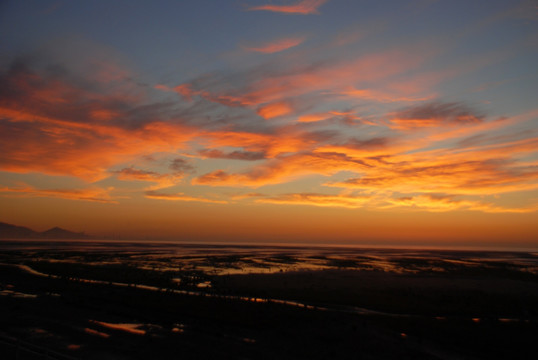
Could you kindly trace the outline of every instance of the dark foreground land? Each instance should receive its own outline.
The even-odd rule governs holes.
[[[279,271],[262,274],[221,273],[196,270],[193,266],[177,269],[134,266],[143,254],[65,252],[52,254],[40,252],[5,251],[0,254],[0,359],[366,359],[535,359],[538,353],[538,277],[521,266],[506,264],[491,266],[453,266],[454,261],[429,260],[429,267],[424,267],[424,259],[396,259],[400,271],[385,271],[363,268],[341,256],[338,265],[316,270]],[[240,259],[226,254],[225,261],[240,263]],[[334,260],[315,255],[317,259],[334,265]],[[279,258],[283,262],[296,261],[287,255]]]

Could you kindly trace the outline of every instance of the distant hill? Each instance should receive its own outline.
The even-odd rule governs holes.
[[[43,232],[37,232],[29,228],[0,222],[0,239],[87,239],[91,237],[82,232],[78,233],[67,230],[57,227],[52,228]]]
[[[6,239],[7,238],[35,238],[39,237],[39,233],[32,230],[28,228],[0,222],[0,238]]]

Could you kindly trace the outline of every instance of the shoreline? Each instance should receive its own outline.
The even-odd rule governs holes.
[[[459,252],[495,252],[518,253],[536,253],[538,256],[538,247],[478,246],[419,245],[398,245],[368,244],[337,244],[303,243],[241,242],[189,241],[165,239],[150,240],[138,239],[103,239],[99,238],[87,239],[46,239],[24,238],[6,238],[0,240],[0,251],[3,244],[7,242],[26,244],[38,244],[44,247],[50,246],[51,247],[55,244],[91,244],[95,245],[104,244],[139,245],[146,247],[164,245],[191,248],[196,247],[234,248],[257,249],[255,248],[296,249],[334,250],[333,249],[356,251],[365,250],[373,250],[388,251],[393,250],[406,251],[435,251],[448,252],[452,251]]]

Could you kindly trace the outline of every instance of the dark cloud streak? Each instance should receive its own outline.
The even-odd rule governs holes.
[[[480,123],[484,121],[485,116],[463,103],[457,102],[441,102],[438,101],[409,107],[393,113],[391,122],[405,128],[416,128],[432,126],[447,125],[463,125]]]
[[[226,153],[222,151],[214,149],[208,149],[199,151],[199,154],[206,158],[223,159],[244,160],[248,161],[252,161],[261,160],[266,158],[265,152],[237,151]]]

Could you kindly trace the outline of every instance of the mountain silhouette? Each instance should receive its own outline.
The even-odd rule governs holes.
[[[25,227],[0,222],[0,238],[34,238],[39,237],[39,233],[35,231]]]
[[[63,229],[58,227],[54,227],[48,230],[41,232],[37,232],[29,228],[21,226],[18,226],[6,223],[0,222],[0,239],[70,239],[86,239],[90,237],[83,232],[78,233]]]

